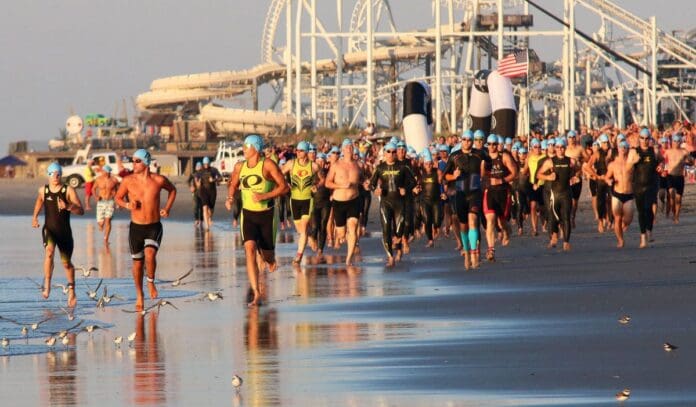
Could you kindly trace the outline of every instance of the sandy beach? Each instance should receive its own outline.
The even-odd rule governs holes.
[[[117,214],[110,247],[104,247],[92,212],[72,218],[76,246],[74,264],[98,267],[97,275],[79,277],[76,321],[69,321],[59,308],[66,300],[59,288],[45,302],[29,277],[40,282],[43,256],[40,232],[29,225],[37,189],[44,181],[0,180],[0,205],[4,242],[0,247],[0,316],[28,323],[50,314],[58,315],[24,340],[18,325],[0,319],[0,335],[12,341],[8,348],[0,348],[0,393],[13,405],[113,405],[180,406],[189,405],[279,406],[401,406],[618,405],[614,395],[626,387],[632,390],[627,404],[666,406],[696,405],[696,315],[696,244],[696,187],[688,185],[680,225],[659,217],[651,247],[639,250],[637,218],[630,227],[624,249],[616,250],[614,233],[597,234],[587,196],[583,195],[570,253],[545,249],[546,236],[514,238],[509,246],[497,250],[498,261],[467,272],[452,240],[438,240],[433,250],[417,240],[410,255],[394,269],[385,269],[374,202],[369,237],[361,240],[361,258],[357,267],[343,267],[345,249],[327,251],[329,264],[314,264],[310,251],[301,267],[290,265],[296,249],[293,231],[281,231],[278,244],[279,270],[263,278],[268,304],[248,310],[244,304],[247,280],[239,232],[231,226],[220,198],[214,228],[208,233],[192,228],[190,197],[183,178],[175,181],[180,193],[170,219],[164,222],[164,238],[158,258],[159,293],[176,305],[142,315],[124,312],[133,309],[134,293],[130,276],[126,212]],[[110,293],[122,295],[100,311],[86,295],[102,278]],[[49,349],[43,342],[51,333],[74,325],[78,320],[85,320],[66,345],[59,343]],[[185,285],[174,288],[167,282],[191,268],[195,269]],[[205,293],[221,289],[224,299],[212,302],[201,298]],[[236,373],[245,380],[238,393],[230,382]],[[66,281],[59,263],[54,272],[55,283]],[[79,329],[91,323],[104,327],[90,334]],[[665,352],[663,342],[678,345],[677,351]],[[619,324],[618,318],[626,314],[632,317],[628,324]],[[112,341],[119,336],[125,337],[119,348]],[[136,337],[129,346],[127,336],[135,331]]]

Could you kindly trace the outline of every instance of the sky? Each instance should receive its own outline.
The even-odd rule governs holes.
[[[117,104],[121,108],[123,98],[127,101],[129,117],[133,115],[132,98],[148,89],[152,79],[173,75],[249,68],[261,62],[261,40],[266,13],[271,1],[213,0],[24,0],[4,2],[0,19],[0,86],[3,96],[0,101],[0,152],[6,152],[11,141],[26,140],[41,144],[58,135],[71,111],[82,116],[92,112],[113,116]],[[615,0],[618,4],[641,17],[656,15],[659,28],[666,31],[695,28],[693,13],[696,8],[691,0]],[[397,26],[401,30],[422,29],[434,26],[429,0],[391,0]],[[556,59],[560,51],[559,42],[540,40],[536,47],[533,39],[531,44],[545,61]],[[590,32],[596,29],[596,20],[578,10],[578,28]],[[327,19],[335,21],[334,0],[317,1]],[[562,0],[536,0],[543,6],[559,11]],[[555,26],[537,13],[534,20],[538,28],[551,28]],[[344,21],[348,21],[354,0],[344,0]],[[281,37],[285,29],[282,25],[279,29]]]

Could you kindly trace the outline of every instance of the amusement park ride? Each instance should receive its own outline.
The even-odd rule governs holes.
[[[693,119],[696,91],[696,29],[679,39],[659,29],[655,18],[643,19],[607,0],[563,0],[562,11],[549,11],[541,0],[432,0],[432,21],[427,29],[399,31],[389,0],[355,0],[348,21],[342,12],[350,6],[343,1],[291,0],[272,0],[266,16],[261,46],[261,63],[248,70],[215,72],[176,76],[153,80],[149,91],[137,96],[139,109],[157,112],[194,115],[220,133],[249,133],[278,134],[297,131],[302,128],[331,128],[375,123],[393,128],[398,128],[402,109],[401,91],[407,82],[415,80],[427,82],[432,88],[435,132],[457,132],[467,125],[466,115],[473,76],[478,69],[494,69],[497,62],[514,50],[528,50],[530,68],[526,80],[516,80],[514,90],[518,103],[517,127],[521,133],[536,123],[545,129],[573,129],[580,125],[596,125],[600,119],[622,126],[628,121],[643,124],[658,124],[661,104],[670,104],[676,118]],[[542,64],[534,49],[533,40],[541,37],[559,38],[562,49],[560,60]],[[228,108],[225,104],[244,95],[252,95],[253,110]],[[259,88],[265,85],[273,92],[266,110],[259,110]],[[553,31],[534,28],[534,18],[550,19],[556,26]],[[576,25],[576,9],[583,8],[583,27]],[[593,32],[586,31],[588,26],[600,27]]]

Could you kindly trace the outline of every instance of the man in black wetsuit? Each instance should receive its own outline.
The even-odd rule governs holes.
[[[407,175],[403,165],[397,163],[395,155],[397,146],[390,142],[384,146],[384,161],[376,166],[368,187],[381,197],[380,206],[380,215],[383,237],[383,244],[387,257],[386,267],[392,267],[401,257],[401,243],[404,231],[404,198],[407,189],[411,190],[416,186],[412,183],[407,183],[411,178]]]
[[[203,218],[203,226],[205,230],[208,230],[212,224],[212,218],[214,211],[215,204],[217,196],[217,186],[221,179],[221,176],[219,172],[216,168],[210,166],[210,160],[208,157],[204,157],[203,161],[203,168],[196,173],[196,178],[197,194],[201,202]]]
[[[607,173],[608,165],[614,155],[609,145],[609,139],[606,134],[602,134],[598,139],[599,143],[599,148],[596,154],[593,154],[588,163],[588,169],[592,178],[596,180],[597,184],[596,188],[598,223],[598,232],[603,233],[606,227],[608,227],[610,223],[608,206],[609,200],[609,186],[601,178]]]
[[[423,168],[419,178],[419,183],[418,192],[420,196],[420,208],[425,225],[425,232],[428,240],[426,247],[433,247],[434,243],[434,232],[440,228],[442,217],[442,203],[441,198],[443,191],[441,184],[439,182],[438,172],[433,163],[433,159],[429,150],[425,150],[422,154],[423,160]]]
[[[408,254],[410,250],[409,247],[409,243],[414,232],[414,209],[415,205],[413,192],[408,188],[403,199],[404,209],[404,231],[402,239],[402,243],[403,253]],[[397,144],[396,161],[404,170],[404,176],[408,178],[405,182],[415,185],[415,174],[411,165],[411,161],[407,156],[407,147],[405,142],[399,141]]]
[[[327,156],[323,153],[318,153],[316,161],[318,168],[315,179],[315,183],[312,189],[312,197],[314,201],[313,210],[311,217],[311,230],[309,238],[309,245],[316,253],[318,263],[324,263],[325,259],[323,255],[327,237],[327,227],[331,210],[331,202],[330,200],[331,190],[325,187],[325,181],[328,170],[327,163]]]
[[[465,268],[477,268],[479,264],[479,219],[482,208],[482,196],[481,175],[484,170],[484,164],[485,155],[483,151],[472,147],[472,140],[469,134],[465,132],[462,137],[461,148],[456,154],[452,154],[444,171],[444,177],[446,181],[456,181],[456,210],[460,226],[460,235],[463,247],[462,253],[465,258]]]
[[[39,188],[32,219],[32,227],[36,228],[40,226],[38,216],[42,206],[44,210],[44,226],[42,230],[43,242],[45,248],[44,267],[44,277],[42,294],[44,299],[48,299],[51,289],[51,282],[54,265],[55,248],[58,247],[62,263],[66,273],[68,293],[67,307],[75,307],[76,303],[74,266],[71,261],[74,245],[70,221],[70,214],[83,215],[84,211],[80,200],[75,190],[71,187],[61,183],[62,167],[56,162],[49,165],[47,172],[49,183]]]
[[[651,239],[654,220],[653,203],[656,202],[658,185],[658,166],[663,159],[649,143],[651,136],[649,130],[643,128],[639,135],[639,146],[629,152],[628,162],[633,164],[633,189],[640,231],[640,248],[645,248]]]
[[[567,143],[565,139],[559,137],[555,144],[555,155],[543,163],[539,169],[538,174],[539,179],[550,182],[549,214],[549,224],[550,239],[548,247],[552,248],[556,246],[558,239],[559,223],[563,230],[563,251],[570,251],[572,199],[571,188],[570,184],[571,178],[577,175],[578,169],[577,165],[574,159],[567,157],[565,154]]]

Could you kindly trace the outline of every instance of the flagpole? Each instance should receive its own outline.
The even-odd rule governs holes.
[[[529,137],[531,124],[530,107],[529,108],[530,103],[529,82],[529,66],[530,62],[529,55],[529,49],[527,46],[526,50],[527,56],[527,62],[525,84],[526,84],[525,99],[526,119],[527,125],[526,132],[527,138],[529,141]]]

